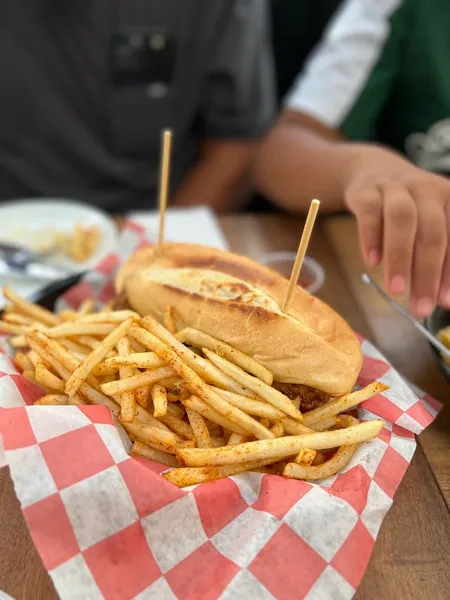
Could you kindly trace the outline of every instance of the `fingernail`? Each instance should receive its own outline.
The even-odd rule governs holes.
[[[379,250],[375,249],[373,249],[369,251],[368,258],[368,265],[371,269],[372,268],[376,267],[380,263],[381,257]]]
[[[450,308],[450,290],[444,290],[440,295],[440,304],[445,308]]]
[[[391,279],[389,288],[391,293],[394,294],[401,294],[405,292],[406,290],[406,278],[402,275],[396,275],[391,278]]]
[[[432,300],[428,298],[421,298],[414,304],[415,312],[418,316],[423,317],[428,316],[432,311],[434,307],[434,304]]]

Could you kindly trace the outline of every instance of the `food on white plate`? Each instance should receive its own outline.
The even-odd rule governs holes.
[[[298,289],[288,316],[279,309],[288,284],[281,276],[240,256],[197,246],[169,244],[158,253],[153,249],[138,252],[118,273],[117,289],[128,297],[116,311],[112,303],[96,312],[92,302],[86,302],[76,311],[63,310],[58,315],[26,301],[7,288],[3,291],[8,302],[0,325],[16,352],[15,361],[24,375],[44,390],[36,405],[106,404],[133,442],[132,455],[158,461],[172,469],[163,476],[177,486],[193,485],[250,470],[312,481],[330,476],[346,467],[358,445],[377,436],[383,426],[381,419],[361,422],[345,413],[388,387],[378,382],[352,392],[362,361],[360,346],[349,326],[330,307]]]

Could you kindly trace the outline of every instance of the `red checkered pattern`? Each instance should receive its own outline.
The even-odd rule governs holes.
[[[351,598],[366,569],[379,529],[416,447],[414,436],[431,422],[441,406],[433,399],[410,388],[369,343],[363,340],[364,363],[359,385],[378,379],[390,385],[390,390],[368,401],[359,410],[360,419],[383,418],[386,424],[377,439],[360,446],[345,471],[324,481],[319,485],[251,472],[180,491],[160,476],[166,467],[128,455],[123,436],[115,427],[108,409],[98,406],[26,406],[35,399],[37,388],[25,384],[8,357],[0,353],[0,433],[16,491],[35,544],[61,598],[104,598],[111,600],[159,598],[179,600],[232,600],[236,598],[281,599]],[[76,306],[89,294],[96,298],[111,289],[110,277],[118,261],[114,258],[105,261],[92,277],[69,292],[68,304]],[[133,224],[127,226],[123,236],[129,248],[143,243],[141,229]]]

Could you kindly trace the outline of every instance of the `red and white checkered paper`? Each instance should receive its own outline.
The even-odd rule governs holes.
[[[440,407],[432,397],[415,393],[368,341],[361,340],[365,359],[358,385],[378,380],[390,385],[390,390],[365,402],[359,410],[360,419],[383,418],[387,423],[376,440],[362,444],[345,471],[317,485],[261,473],[248,473],[180,490],[159,476],[166,466],[127,455],[127,444],[115,427],[109,409],[99,406],[30,406],[42,393],[19,374],[8,356],[0,354],[0,432],[15,489],[33,539],[58,592],[63,600],[125,599],[190,600],[279,599],[344,600],[352,597],[365,571],[383,519],[416,448],[415,436],[431,423]],[[105,260],[93,274],[66,295],[65,302],[73,306],[89,295],[105,302],[112,293],[112,277],[120,258],[114,255]],[[123,258],[142,243],[142,229],[130,223],[124,232],[119,253]]]

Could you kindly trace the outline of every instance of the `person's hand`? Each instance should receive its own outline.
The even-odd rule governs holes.
[[[348,207],[357,217],[361,246],[364,258],[369,267],[374,267],[384,261],[385,288],[393,295],[401,294],[411,288],[411,309],[420,318],[431,313],[437,303],[450,309],[450,181],[443,177],[421,170],[399,156],[385,149],[362,145],[359,156],[351,168],[345,191],[345,200]]]

